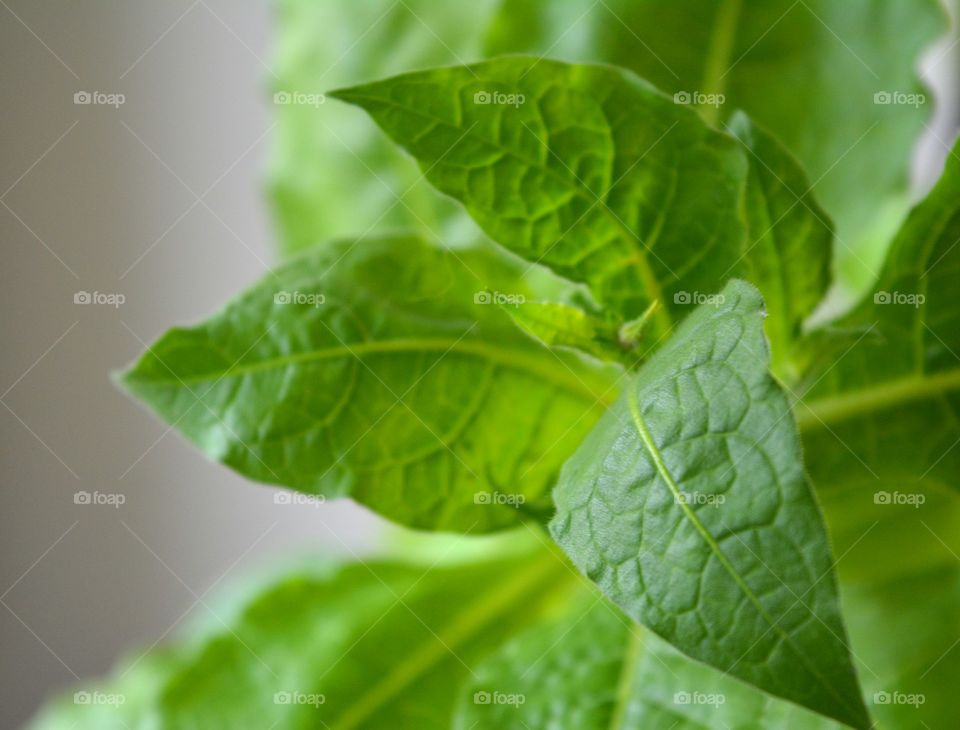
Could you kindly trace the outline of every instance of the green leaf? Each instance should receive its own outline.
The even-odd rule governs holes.
[[[179,650],[166,647],[152,650],[143,656],[131,656],[122,662],[123,670],[104,680],[85,683],[48,703],[28,726],[30,730],[147,730],[156,730],[156,726],[150,726],[145,722],[151,713],[160,689],[183,659]]]
[[[929,102],[909,95],[924,94],[915,76],[920,54],[949,26],[937,0],[821,0],[748,2],[744,0],[563,0],[513,0],[504,4],[490,30],[487,52],[544,54],[572,62],[608,62],[633,70],[670,94],[686,93],[709,119],[723,120],[740,108],[777,137],[797,157],[815,184],[816,193],[839,227],[838,261],[844,281],[862,290],[880,268],[884,245],[907,210],[907,181],[912,149],[929,115]],[[901,103],[875,104],[875,95],[885,93]]]
[[[551,509],[549,492],[563,463],[615,393],[616,368],[603,368],[571,353],[553,352],[519,331],[506,313],[487,298],[489,288],[520,298],[528,296],[517,267],[484,250],[442,251],[413,238],[398,237],[345,242],[325,247],[272,273],[204,324],[170,330],[122,378],[123,385],[212,458],[255,480],[331,497],[349,496],[394,521],[421,528],[481,532],[515,525],[525,519],[544,519]]]
[[[955,723],[957,679],[960,674],[960,539],[960,497],[955,490],[932,484],[917,486],[906,483],[900,486],[901,503],[876,502],[873,491],[864,484],[827,485],[819,491],[837,554],[842,556],[837,565],[850,635],[865,694],[880,728],[949,727]]]
[[[744,144],[750,162],[746,208],[749,227],[748,243],[744,253],[749,279],[761,289],[767,308],[765,331],[771,342],[772,371],[794,379],[799,372],[788,372],[796,360],[805,360],[803,353],[796,352],[803,340],[803,324],[824,297],[830,282],[830,266],[833,237],[832,223],[814,199],[807,180],[796,161],[775,139],[752,123],[745,114],[736,114],[728,127]]]
[[[557,302],[530,302],[520,307],[512,307],[507,310],[519,327],[538,340],[551,347],[567,348],[590,354],[602,360],[627,362],[631,361],[628,343],[620,344],[618,329],[614,324],[575,306]]]
[[[462,202],[475,220],[496,241],[529,261],[541,263],[563,276],[589,285],[598,301],[626,320],[640,316],[655,299],[662,302],[656,323],[661,333],[669,328],[668,309],[683,312],[683,295],[717,290],[721,274],[739,260],[744,236],[740,207],[747,166],[742,148],[730,137],[712,130],[694,113],[627,72],[604,66],[574,66],[536,58],[508,57],[472,65],[421,71],[334,92],[333,96],[363,107],[396,142],[417,158],[427,178],[443,192]]]
[[[214,632],[181,644],[177,660],[154,672],[135,702],[114,706],[60,704],[34,724],[34,730],[120,730],[231,730],[235,728],[367,728],[406,727],[439,730],[449,728],[457,690],[479,659],[511,635],[556,610],[554,603],[569,591],[569,568],[550,551],[526,549],[452,563],[441,554],[422,564],[393,559],[341,565],[327,564],[277,577]],[[125,697],[129,693],[133,676],[122,666],[109,689]]]
[[[929,482],[960,489],[960,309],[957,305],[957,285],[960,277],[960,161],[956,147],[937,186],[911,213],[891,247],[884,269],[872,292],[858,308],[834,327],[853,334],[825,348],[819,377],[806,394],[798,413],[812,475],[817,486],[853,483],[873,485],[873,491],[888,490]]]
[[[960,633],[960,541],[960,348],[960,314],[956,306],[960,264],[960,165],[955,149],[937,186],[912,212],[892,245],[884,270],[869,296],[834,328],[845,337],[825,333],[821,372],[797,409],[810,474],[822,499],[838,554],[845,555],[838,565],[851,636],[868,698],[884,727],[946,727],[954,721],[960,654],[955,644]]]
[[[476,229],[457,207],[436,193],[422,177],[414,164],[361,120],[359,111],[320,100],[328,89],[402,71],[482,56],[482,33],[500,0],[479,0],[468,5],[421,0],[366,0],[360,3],[316,2],[312,0],[279,0],[271,91],[292,102],[273,105],[276,128],[270,136],[272,143],[268,175],[272,206],[284,253],[293,253],[336,238],[414,229],[431,239],[439,237],[446,242],[476,240]]]
[[[734,280],[713,305],[703,305],[683,323],[668,343],[647,363],[562,470],[554,495],[558,510],[550,531],[575,564],[629,615],[690,656],[768,692],[860,729],[869,726],[846,642],[828,541],[820,512],[804,474],[799,441],[787,398],[768,373],[768,356],[762,328],[763,302],[753,286]]]
[[[683,656],[648,631],[629,621],[606,601],[594,599],[586,609],[580,603],[561,618],[526,630],[477,667],[459,698],[454,729],[493,728],[500,730],[527,730],[534,727],[555,730],[647,730],[654,728],[681,730],[743,727],[746,719],[755,730],[838,730],[841,726],[784,701],[776,699]]]

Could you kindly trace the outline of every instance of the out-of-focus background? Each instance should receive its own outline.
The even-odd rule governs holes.
[[[107,670],[118,655],[170,635],[191,618],[202,619],[212,586],[221,588],[259,564],[314,546],[333,551],[363,550],[373,537],[378,519],[347,501],[318,508],[274,504],[273,492],[210,462],[111,384],[108,373],[128,363],[167,327],[204,318],[278,260],[264,193],[264,167],[270,144],[273,107],[268,87],[274,11],[266,0],[31,2],[4,0],[0,12],[0,48],[3,70],[0,122],[0,238],[2,245],[3,358],[0,366],[2,478],[0,597],[0,728],[19,727],[52,691]],[[74,104],[75,93],[124,94],[123,104]],[[75,504],[76,493],[124,497],[122,506]],[[124,296],[123,304],[74,304],[79,292]]]
[[[0,388],[3,469],[0,544],[0,726],[22,725],[47,695],[80,679],[105,672],[120,653],[164,640],[183,623],[206,614],[210,592],[278,557],[309,549],[361,554],[373,545],[382,522],[349,502],[312,506],[275,504],[274,493],[213,464],[116,389],[108,378],[171,324],[193,322],[214,310],[276,261],[278,248],[264,194],[264,172],[277,108],[270,102],[275,14],[268,0],[112,0],[0,0],[0,52],[3,68],[0,125],[0,236],[4,251],[0,292],[4,324]],[[956,126],[956,44],[948,38],[929,54],[925,74],[939,97],[936,117],[914,160],[918,190],[937,176],[945,149],[937,138],[950,139]],[[405,48],[378,40],[362,22],[344,28],[334,60],[348,64],[360,47],[380,43],[384,67]],[[419,32],[437,62],[459,61],[438,30],[424,26]]]

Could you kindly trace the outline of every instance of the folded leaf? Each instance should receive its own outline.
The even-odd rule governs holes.
[[[740,108],[780,139],[814,180],[816,193],[837,223],[841,242],[836,252],[844,280],[864,287],[879,269],[884,245],[907,210],[908,173],[912,150],[930,114],[930,94],[920,87],[916,71],[921,53],[949,26],[938,0],[767,0],[758,3],[745,0],[563,0],[512,0],[503,4],[489,31],[488,53],[532,53],[575,62],[607,62],[628,68],[720,122]]]
[[[753,286],[734,280],[714,303],[703,305],[683,323],[668,343],[646,364],[563,469],[554,497],[558,508],[550,530],[574,563],[629,615],[690,656],[779,697],[860,729],[869,726],[845,638],[828,540],[820,512],[804,474],[799,440],[786,396],[768,373],[768,357],[762,328],[763,302]]]
[[[923,202],[913,210],[892,245],[885,267],[871,294],[834,328],[851,334],[834,347],[825,347],[821,374],[798,409],[812,475],[817,486],[853,483],[872,485],[874,490],[892,490],[929,481],[960,489],[960,309],[956,306],[960,267],[960,146],[956,147],[938,184]]]
[[[694,113],[627,72],[604,66],[574,66],[538,58],[508,57],[477,64],[415,72],[334,92],[333,96],[363,107],[391,137],[419,161],[427,178],[440,190],[462,202],[470,214],[494,240],[531,262],[542,263],[567,278],[588,284],[599,301],[625,320],[639,317],[655,299],[663,303],[656,322],[661,331],[669,327],[668,309],[686,312],[684,297],[714,291],[739,259],[745,229],[738,213],[747,169],[743,151],[731,137],[712,130]]]
[[[571,353],[555,353],[519,331],[496,303],[501,296],[521,303],[527,294],[516,267],[485,251],[444,252],[410,237],[352,241],[330,246],[283,266],[202,325],[168,331],[122,378],[123,385],[210,456],[253,479],[330,497],[350,496],[394,521],[421,528],[482,532],[542,518],[551,510],[549,493],[563,460],[572,452],[611,398],[617,371],[591,364]]]
[[[631,622],[605,601],[594,599],[589,607],[578,604],[563,618],[528,629],[479,665],[461,693],[453,727],[457,730],[492,727],[501,730],[527,730],[532,727],[556,730],[648,730],[655,728],[682,730],[743,727],[746,719],[754,730],[840,730],[840,725],[789,703],[774,698],[681,655],[651,633]]]

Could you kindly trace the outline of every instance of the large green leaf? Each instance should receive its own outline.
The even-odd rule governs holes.
[[[565,466],[554,494],[558,510],[550,530],[576,565],[628,614],[685,653],[761,689],[858,728],[869,727],[846,641],[828,541],[820,512],[804,474],[799,440],[787,398],[768,373],[767,347],[762,330],[763,302],[754,287],[736,280],[725,288],[717,303],[703,305],[681,325],[671,340],[647,363]]]
[[[529,293],[515,268],[484,250],[443,251],[408,236],[343,242],[320,249],[277,270],[201,326],[174,329],[159,339],[122,378],[123,384],[208,455],[253,479],[330,497],[350,496],[393,520],[416,527],[481,532],[546,517],[551,507],[549,492],[561,465],[602,412],[618,373],[587,362],[572,353],[555,353],[521,332],[497,303],[501,298],[519,305]]]
[[[508,57],[477,64],[411,73],[334,92],[333,96],[363,106],[394,140],[417,158],[427,178],[443,192],[461,201],[476,221],[496,241],[530,261],[542,263],[567,278],[589,284],[598,300],[626,319],[638,318],[655,299],[663,303],[658,320],[661,331],[669,326],[668,310],[684,311],[685,297],[716,290],[724,272],[738,263],[745,236],[740,210],[747,166],[743,149],[730,137],[707,128],[699,116],[627,72],[604,66],[575,66],[534,58]]]
[[[403,229],[417,230],[430,237],[441,236],[445,242],[474,240],[475,228],[466,217],[422,180],[416,166],[360,119],[361,113],[338,104],[319,102],[328,89],[420,67],[476,59],[482,55],[482,33],[499,0],[479,0],[468,4],[444,3],[433,0],[368,0],[352,3],[279,0],[271,90],[287,103],[274,106],[276,129],[272,132],[269,180],[273,208],[284,252],[290,253],[336,238]]]
[[[874,712],[885,727],[948,727],[955,721],[956,678],[960,672],[960,559],[960,359],[960,313],[957,308],[957,285],[960,280],[960,165],[955,150],[937,187],[912,212],[894,242],[881,277],[866,300],[835,327],[843,335],[826,338],[821,374],[797,410],[811,476],[823,501],[838,554],[845,555],[838,565],[854,649],[868,697],[874,699]]]
[[[835,328],[849,334],[825,350],[820,374],[798,411],[812,475],[817,486],[844,483],[873,484],[873,491],[892,491],[930,481],[960,490],[960,309],[957,305],[957,288],[960,277],[960,166],[956,148],[937,187],[911,213],[891,247],[887,263],[872,293]]]
[[[960,494],[932,483],[923,487],[901,486],[901,493],[910,497],[898,504],[876,501],[869,483],[826,486],[819,490],[837,554],[841,557],[837,566],[852,645],[864,690],[880,728],[947,728],[956,725],[957,684],[960,668]]]
[[[458,688],[483,656],[512,634],[557,609],[556,603],[570,589],[569,568],[548,551],[528,548],[482,559],[445,559],[442,553],[423,563],[377,560],[366,563],[321,566],[274,578],[268,586],[213,631],[180,645],[175,659],[159,666],[148,656],[151,671],[147,677],[140,661],[132,674],[123,666],[114,678],[95,691],[125,699],[119,704],[74,704],[67,698],[35,722],[34,730],[232,730],[236,728],[333,729],[405,727],[438,730],[449,728]]]
[[[696,730],[743,727],[746,720],[754,730],[839,730],[840,725],[759,691],[681,655],[651,633],[628,620],[606,601],[594,601],[585,611],[582,604],[560,619],[528,629],[478,666],[461,694],[454,725],[455,730],[487,729],[514,730],[545,728],[552,730],[669,730]]]
[[[936,0],[767,0],[758,3],[741,0],[568,0],[506,0],[490,31],[489,53],[533,52],[576,62],[610,62],[635,71],[669,93],[724,95],[723,105],[702,104],[704,114],[719,121],[741,108],[785,143],[816,182],[816,192],[838,224],[841,245],[836,253],[845,280],[864,287],[880,267],[882,245],[907,209],[907,173],[911,152],[929,112],[929,105],[908,95],[921,93],[915,73],[919,55],[948,24]],[[885,94],[881,99],[901,103],[875,104],[875,94]]]

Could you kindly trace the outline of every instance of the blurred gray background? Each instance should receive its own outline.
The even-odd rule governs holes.
[[[377,520],[346,501],[317,508],[274,504],[272,490],[251,483],[210,462],[113,386],[108,373],[128,363],[171,324],[198,321],[256,278],[277,259],[264,193],[263,173],[272,123],[267,83],[273,19],[269,2],[256,0],[43,2],[4,0],[0,7],[0,48],[3,70],[0,176],[0,238],[2,242],[3,359],[0,365],[2,480],[0,595],[0,728],[21,726],[50,692],[108,670],[118,655],[149,645],[193,618],[203,620],[210,586],[223,587],[258,565],[312,549],[359,552],[371,542]],[[77,490],[125,495],[122,507],[74,504]],[[126,95],[121,106],[74,104],[75,92]],[[122,306],[73,303],[76,292],[124,295]]]
[[[303,551],[363,552],[371,546],[382,523],[348,502],[312,507],[275,505],[272,490],[255,485],[208,461],[112,386],[107,373],[126,364],[169,325],[196,321],[259,276],[277,257],[263,190],[263,169],[271,138],[271,112],[267,90],[273,26],[268,0],[87,0],[0,0],[0,54],[3,60],[0,177],[0,239],[4,244],[0,298],[4,313],[3,356],[0,366],[2,477],[0,592],[0,727],[22,725],[50,693],[88,676],[104,673],[119,655],[166,638],[184,622],[205,617],[210,589],[221,588],[257,566]],[[956,125],[956,44],[946,40],[927,60],[939,103],[933,131],[949,140]],[[930,138],[917,149],[917,190],[938,176],[944,145]],[[125,496],[123,506],[74,504],[77,491]],[[78,92],[125,95],[123,105],[74,104]],[[123,305],[73,303],[78,292],[124,296]]]

